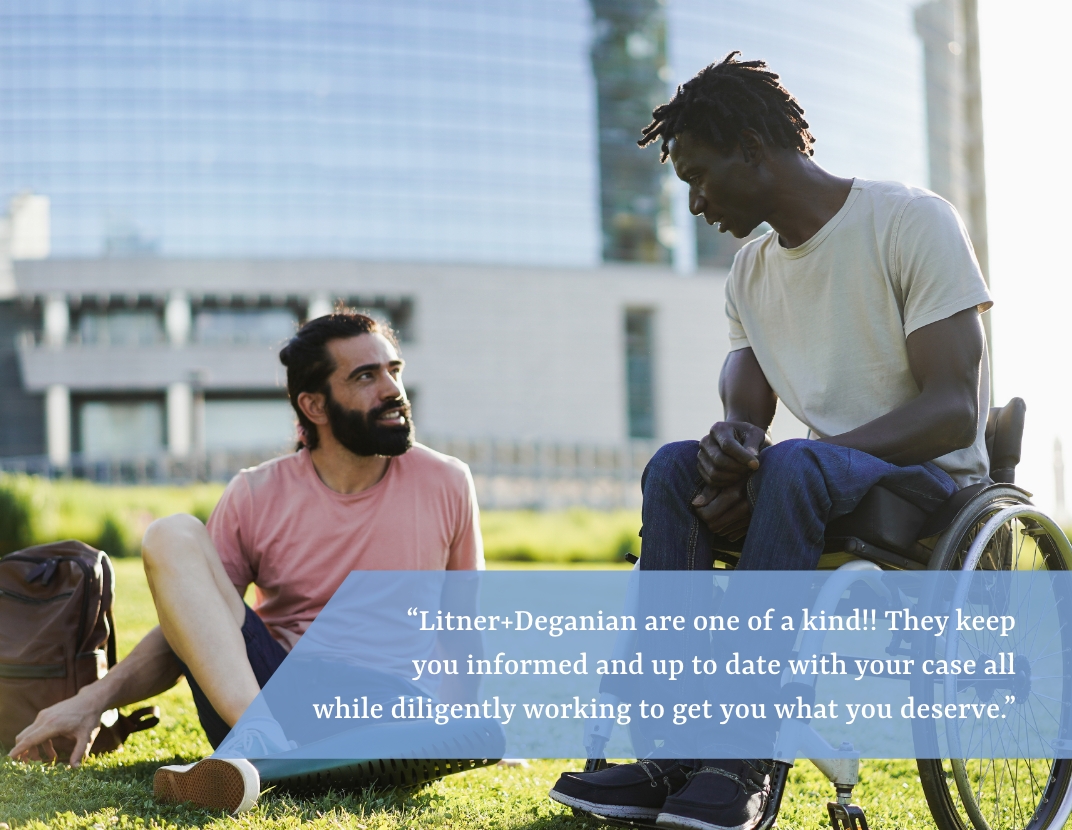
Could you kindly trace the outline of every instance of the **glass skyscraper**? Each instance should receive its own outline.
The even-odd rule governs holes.
[[[46,456],[54,469],[129,455],[183,459],[292,444],[292,416],[281,393],[274,347],[303,320],[330,312],[336,299],[392,320],[404,344],[421,428],[442,436],[600,443],[675,440],[705,428],[718,409],[714,386],[705,382],[725,345],[719,279],[676,280],[673,274],[721,277],[742,243],[689,215],[686,189],[654,148],[635,144],[652,111],[698,70],[737,48],[745,59],[765,58],[805,107],[820,164],[839,174],[928,184],[928,146],[957,160],[958,99],[942,85],[959,60],[955,0],[820,0],[30,0],[0,3],[0,458]],[[564,344],[585,351],[583,382],[547,356]],[[487,395],[486,377],[495,377],[497,391],[475,420],[468,401]],[[588,401],[587,417],[577,420],[574,401]]]
[[[803,102],[818,139],[817,159],[838,173],[926,183],[922,53],[912,25],[910,0],[507,0],[297,0],[274,2],[193,0],[7,0],[0,9],[0,202],[26,189],[52,199],[52,256],[265,256],[588,266],[603,260],[668,262],[674,245],[691,242],[692,228],[682,229],[681,195],[651,149],[640,151],[634,141],[654,106],[699,68],[736,48],[747,58],[765,57]],[[700,264],[726,265],[725,239],[697,227]]]
[[[359,0],[234,0],[80,0],[76,2],[9,1],[0,6],[0,200],[26,188],[52,198],[52,255],[293,256],[591,265],[600,259],[595,99],[589,51],[591,16],[586,0]]]

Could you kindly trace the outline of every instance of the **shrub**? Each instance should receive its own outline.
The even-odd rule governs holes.
[[[611,563],[624,561],[625,552],[639,553],[640,540],[637,534],[640,526],[640,511],[624,510],[606,512],[581,508],[574,508],[563,511],[487,511],[480,513],[486,557],[489,561],[564,563]]]
[[[105,550],[112,556],[139,555],[141,537],[149,523],[159,517],[179,512],[190,512],[206,519],[223,489],[223,484],[200,484],[184,486],[108,486],[72,479],[53,480],[32,476],[0,473],[0,551],[66,539],[78,539]]]
[[[125,529],[112,514],[107,514],[104,519],[98,536],[90,544],[112,557],[124,557],[130,555],[132,546],[127,541]]]
[[[30,504],[29,494],[19,488],[5,478],[0,478],[0,556],[33,545],[32,518],[32,508]]]
[[[203,524],[207,524],[210,517],[215,507],[216,499],[210,500],[199,501],[194,504],[190,511],[192,515],[199,519]]]

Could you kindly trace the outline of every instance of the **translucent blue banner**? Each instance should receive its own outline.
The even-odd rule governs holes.
[[[886,572],[861,562],[858,567],[831,572],[352,572],[235,729],[268,712],[295,747],[277,757],[319,759],[543,757],[828,758],[849,754],[873,758],[956,757],[1072,758],[1072,574],[1041,572]]]

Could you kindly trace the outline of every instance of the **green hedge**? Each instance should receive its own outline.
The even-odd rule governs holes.
[[[189,512],[206,520],[224,488],[218,484],[203,484],[184,487],[106,486],[73,480],[51,480],[21,475],[0,474],[0,554],[31,545],[71,538],[79,539],[106,551],[113,556],[139,555],[142,533],[155,518],[178,512]]]
[[[638,533],[640,525],[640,511],[624,510],[605,512],[579,508],[559,512],[517,511],[484,511],[481,521],[486,559],[502,561],[564,563],[621,561],[627,552],[639,556],[640,539]]]
[[[144,530],[154,518],[187,511],[206,521],[222,492],[222,484],[203,484],[180,487],[130,486],[107,486],[72,480],[49,480],[31,476],[0,474],[0,554],[32,545],[69,538],[81,539],[115,556],[138,555]],[[484,511],[481,521],[487,559],[498,561],[565,563],[622,561],[625,552],[639,553],[639,511],[603,512],[578,508],[560,512],[514,511]]]
[[[18,487],[19,482],[3,480],[0,484],[0,556],[33,544],[33,535],[32,522],[34,511],[31,492],[26,486]]]

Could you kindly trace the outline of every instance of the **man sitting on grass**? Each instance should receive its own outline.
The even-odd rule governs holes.
[[[106,677],[42,712],[18,737],[11,758],[55,758],[52,738],[74,739],[70,764],[77,766],[88,753],[105,711],[162,693],[185,674],[210,744],[239,760],[207,759],[192,765],[159,769],[153,786],[158,798],[237,812],[254,805],[261,789],[258,772],[245,758],[267,756],[290,747],[266,707],[262,717],[246,715],[240,734],[227,735],[351,570],[455,570],[483,568],[483,551],[472,479],[464,463],[414,443],[410,408],[401,379],[403,366],[392,331],[365,315],[338,313],[307,322],[280,353],[302,437],[299,451],[243,471],[231,481],[206,526],[187,514],[154,521],[143,540],[143,563],[160,622]],[[258,589],[254,610],[245,605],[242,598],[250,582]]]
[[[811,161],[813,138],[800,105],[762,61],[740,62],[734,52],[684,84],[670,102],[655,109],[640,146],[661,140],[662,155],[689,186],[690,211],[742,239],[765,221],[772,229],[739,250],[725,286],[731,345],[718,384],[726,415],[701,440],[664,445],[643,472],[642,570],[700,570],[713,568],[716,538],[744,541],[738,570],[812,570],[819,562],[827,523],[852,511],[877,483],[930,512],[960,487],[989,480],[985,430],[990,391],[980,314],[992,304],[964,227],[954,208],[935,194],[896,183],[838,178]],[[708,759],[679,761],[651,758],[592,773],[563,773],[550,797],[573,808],[685,830],[750,830],[759,822],[769,795],[769,761],[750,759],[739,746],[773,745],[777,721],[771,720],[711,746]],[[813,440],[795,439],[772,445],[768,433],[779,399],[809,428]],[[768,639],[770,653],[789,652],[793,632]],[[727,615],[728,593],[719,612]]]

